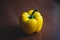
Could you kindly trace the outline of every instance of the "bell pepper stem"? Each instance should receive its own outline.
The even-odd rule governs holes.
[[[33,14],[38,10],[34,10],[29,18],[31,19],[34,18]]]
[[[31,15],[32,16],[37,10],[34,10]]]

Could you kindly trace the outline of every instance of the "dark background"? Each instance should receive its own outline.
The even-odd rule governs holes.
[[[60,1],[58,0],[1,0],[0,3],[0,40],[60,40],[60,2],[59,4]],[[21,29],[22,25],[21,27],[20,23],[19,19],[20,21],[20,16],[22,12],[30,10],[31,9],[36,9],[40,11],[42,16],[43,16],[44,20],[44,22],[42,30],[38,33],[37,33],[30,35],[24,34]]]

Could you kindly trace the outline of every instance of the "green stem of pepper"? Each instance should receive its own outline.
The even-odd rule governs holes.
[[[34,10],[31,15],[32,17],[33,15],[37,10]]]
[[[34,10],[29,18],[31,19],[34,18],[33,14],[38,10]]]

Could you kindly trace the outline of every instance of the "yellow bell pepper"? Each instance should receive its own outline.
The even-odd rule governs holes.
[[[27,12],[23,12],[21,16],[21,23],[23,31],[28,34],[32,34],[32,33],[41,31],[43,23],[43,18],[40,13],[36,10],[30,10]]]

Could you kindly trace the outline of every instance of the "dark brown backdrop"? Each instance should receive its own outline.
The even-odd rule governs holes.
[[[4,1],[1,0],[0,3],[1,4],[0,9],[0,31],[1,29],[0,34],[1,34],[0,37],[1,35],[1,40],[59,40],[60,34],[60,30],[59,32],[60,28],[60,24],[59,26],[60,22],[60,18],[59,20],[60,16],[60,13],[59,15],[60,11],[60,5],[55,3],[53,0],[4,0],[6,1],[2,0]],[[20,26],[21,28],[19,20],[20,16],[23,11],[27,11],[31,9],[36,9],[40,11],[44,19],[44,22],[42,30],[38,33],[31,35],[29,35],[23,34],[21,30],[19,30]]]

